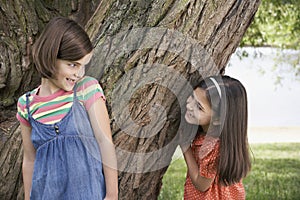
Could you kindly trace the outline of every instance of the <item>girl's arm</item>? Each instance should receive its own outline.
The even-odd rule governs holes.
[[[88,111],[89,116],[92,127],[96,138],[100,148],[103,163],[103,167],[105,179],[106,187],[106,200],[111,199],[118,199],[118,181],[117,166],[117,162],[114,145],[112,141],[109,116],[106,107],[105,102],[102,98],[98,98],[92,105]]]
[[[192,152],[192,149],[189,147],[184,148],[182,147],[183,152],[185,161],[187,165],[189,175],[195,188],[202,192],[204,192],[209,188],[212,183],[214,179],[212,178],[208,178],[201,176],[199,172],[200,172],[199,168],[195,159]],[[188,150],[185,150],[186,149]]]
[[[36,152],[31,140],[31,130],[32,128],[22,124],[21,122],[20,126],[21,128],[21,132],[23,143],[23,152],[24,150],[23,157],[22,170],[23,174],[24,192],[25,198],[23,199],[28,200],[30,199],[30,194],[32,182],[32,179],[34,164]]]

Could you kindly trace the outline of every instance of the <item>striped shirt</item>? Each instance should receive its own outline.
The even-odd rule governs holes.
[[[61,120],[68,112],[73,104],[73,99],[74,91],[65,91],[61,89],[51,95],[44,97],[38,96],[37,93],[39,92],[40,86],[30,92],[29,100],[30,104],[29,105],[30,113],[33,118],[42,123],[47,124],[53,124]],[[76,92],[77,97],[87,111],[98,98],[103,98],[105,101],[105,97],[102,89],[97,80],[91,77],[86,76],[78,82]],[[17,119],[26,126],[30,126],[28,119],[28,112],[26,106],[26,93],[19,98],[17,106],[18,111],[16,115]]]

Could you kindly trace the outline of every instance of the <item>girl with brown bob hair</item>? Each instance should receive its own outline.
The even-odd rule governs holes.
[[[181,146],[188,169],[184,193],[184,199],[238,199],[236,200],[245,199],[245,191],[241,180],[247,175],[251,167],[247,134],[247,122],[248,118],[247,105],[247,95],[244,86],[237,80],[228,76],[216,76],[210,77],[203,80],[194,88],[193,95],[189,97],[187,101],[185,118],[188,123],[200,126],[199,130],[191,145],[182,144]]]
[[[33,58],[36,69],[40,73],[42,78],[53,78],[57,71],[56,63],[57,59],[73,61],[79,60],[92,51],[93,47],[88,35],[75,21],[58,17],[51,20],[47,25],[35,43],[33,47]]]
[[[92,200],[107,199],[118,199],[117,167],[115,151],[111,135],[110,122],[105,103],[105,97],[101,87],[96,79],[88,76],[84,76],[86,66],[90,61],[93,54],[93,46],[86,32],[73,20],[62,17],[54,17],[46,26],[33,46],[33,60],[37,70],[41,76],[41,85],[21,96],[18,101],[18,108],[17,117],[20,122],[24,153],[23,162],[23,173],[25,200],[32,199],[87,199]]]

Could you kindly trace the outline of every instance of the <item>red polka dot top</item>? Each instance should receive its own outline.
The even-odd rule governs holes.
[[[184,190],[184,199],[187,200],[230,200],[241,200],[245,199],[245,191],[241,180],[239,183],[228,186],[222,185],[218,182],[217,171],[217,167],[219,155],[219,151],[220,145],[219,140],[211,137],[206,136],[203,134],[199,134],[195,139],[192,144],[192,151],[197,163],[199,167],[199,172],[202,177],[211,178],[215,179],[207,191],[203,192],[200,191],[195,188],[188,174],[186,180]]]

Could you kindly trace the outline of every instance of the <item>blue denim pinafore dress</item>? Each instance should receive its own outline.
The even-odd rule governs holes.
[[[31,139],[36,150],[36,156],[32,180],[32,185],[30,199],[35,200],[99,200],[104,199],[106,193],[105,182],[102,167],[102,162],[99,147],[94,135],[86,110],[80,103],[76,95],[76,85],[74,89],[73,104],[68,113],[58,123],[52,124],[44,124],[34,119],[30,113],[29,108],[29,99],[30,93],[28,93],[26,101],[29,121],[32,127]]]

